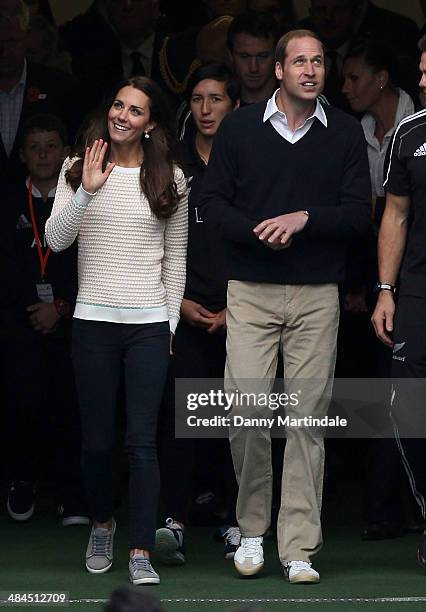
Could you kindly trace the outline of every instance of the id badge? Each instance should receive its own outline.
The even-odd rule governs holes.
[[[37,283],[36,286],[37,294],[40,301],[46,303],[53,303],[54,301],[53,286],[49,283]]]

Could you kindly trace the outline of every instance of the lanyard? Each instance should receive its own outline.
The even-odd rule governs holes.
[[[40,241],[38,229],[35,218],[34,211],[32,193],[32,181],[30,177],[28,188],[28,201],[31,218],[32,225],[38,253],[40,264],[41,278],[44,282],[47,264],[51,251],[50,247],[48,247],[45,254],[43,255],[42,247]]]

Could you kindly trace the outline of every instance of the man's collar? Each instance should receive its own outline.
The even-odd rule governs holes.
[[[286,115],[278,108],[277,104],[276,99],[279,94],[280,89],[278,88],[271,97],[268,101],[265,110],[263,118],[264,123],[270,119],[274,114],[279,113]],[[327,117],[323,108],[321,104],[317,98],[314,113],[306,119],[316,118],[327,128]]]

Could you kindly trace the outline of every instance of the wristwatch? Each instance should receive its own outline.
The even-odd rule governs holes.
[[[393,285],[384,282],[378,281],[375,286],[374,291],[377,293],[381,291],[382,290],[386,290],[392,292],[394,295],[396,292],[396,287]]]
[[[69,317],[71,312],[70,305],[68,302],[60,298],[58,298],[54,300],[54,304],[57,312],[60,316],[64,318],[68,318]]]

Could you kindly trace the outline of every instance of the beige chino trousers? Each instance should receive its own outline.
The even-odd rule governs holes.
[[[228,287],[227,316],[227,356],[225,372],[225,388],[227,392],[258,393],[270,394],[276,375],[278,353],[281,344],[284,363],[285,393],[301,392],[299,405],[286,407],[286,416],[299,418],[305,416],[322,417],[326,415],[330,399],[336,358],[336,345],[339,315],[338,290],[336,284],[308,285],[285,285],[230,281]],[[279,557],[282,563],[292,560],[308,560],[323,546],[320,518],[324,468],[324,443],[322,437],[309,428],[287,426],[282,479],[281,504],[277,527]],[[237,502],[237,519],[243,536],[252,537],[264,535],[270,524],[272,489],[271,441],[269,428],[237,426],[230,429],[230,443],[239,490]],[[272,417],[269,407],[258,408],[253,413],[253,408],[234,404],[230,415]]]

